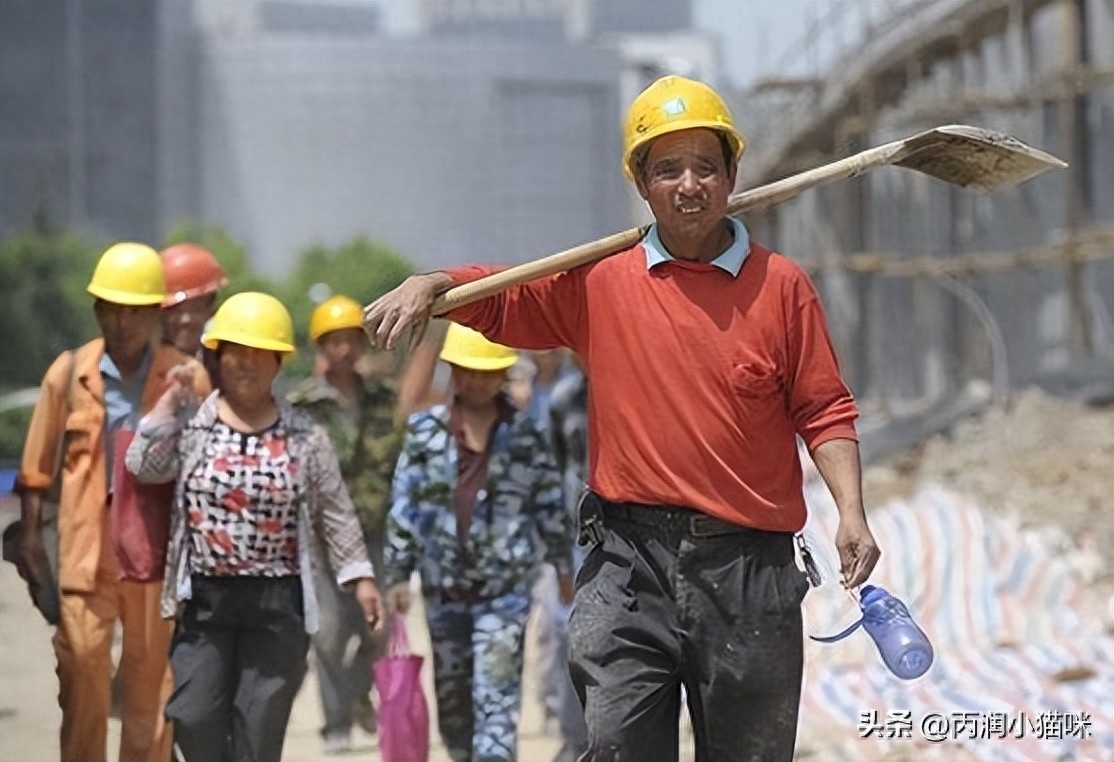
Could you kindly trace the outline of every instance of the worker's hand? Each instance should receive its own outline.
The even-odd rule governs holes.
[[[194,389],[194,366],[190,364],[180,364],[170,369],[167,373],[165,390],[146,418],[151,423],[165,423],[174,420],[181,409],[198,402]]]
[[[390,613],[407,614],[409,611],[411,603],[410,598],[410,588],[408,582],[403,582],[390,587],[387,592],[387,608]]]
[[[453,284],[446,272],[438,272],[411,276],[393,290],[382,296],[364,309],[364,328],[373,343],[380,349],[393,349],[401,337],[409,330],[410,334],[407,349],[411,350],[420,343],[432,314],[432,307],[437,297]]]
[[[566,573],[560,573],[557,578],[558,584],[558,590],[560,603],[564,606],[568,606],[572,604],[575,597],[575,581],[573,575]]]
[[[876,565],[881,553],[866,522],[865,517],[856,519],[841,519],[836,533],[835,542],[840,559],[842,584],[849,589],[859,586],[866,581]]]
[[[381,630],[384,624],[383,609],[379,591],[376,584],[372,578],[365,577],[357,580],[355,588],[355,597],[363,612],[365,620],[370,628],[374,630]]]
[[[16,563],[17,572],[21,578],[25,580],[32,589],[42,586],[47,577],[48,561],[43,540],[42,527],[34,526],[25,521],[21,523],[21,528],[19,542],[19,557]]]

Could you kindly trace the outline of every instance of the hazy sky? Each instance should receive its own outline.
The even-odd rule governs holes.
[[[726,75],[738,85],[745,85],[757,79],[775,74],[788,75],[803,75],[820,66],[822,54],[835,38],[834,31],[842,24],[845,29],[864,0],[694,0],[694,25],[719,36],[721,53]],[[803,44],[811,29],[826,29],[811,46]]]
[[[777,73],[781,75],[804,75],[820,70],[834,48],[852,44],[859,30],[869,17],[878,18],[891,11],[900,0],[693,0],[695,26],[718,35],[726,74],[736,85],[745,85],[759,78]],[[372,0],[382,7],[384,24],[390,32],[405,34],[417,29],[417,4],[422,0]],[[821,34],[808,37],[810,30],[821,30]],[[811,46],[803,44],[806,39],[813,39]]]
[[[868,33],[868,26],[895,15],[901,7],[917,0],[694,0],[696,27],[719,34],[724,65],[728,76],[738,84],[744,85],[757,79],[774,75],[823,75],[837,55],[857,45]]]

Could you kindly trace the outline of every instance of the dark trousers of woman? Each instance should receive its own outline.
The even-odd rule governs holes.
[[[301,582],[298,576],[275,578],[193,576],[191,597],[178,621],[171,648],[174,689],[165,713],[174,724],[175,750],[188,762],[279,762],[292,705],[305,674],[309,637],[305,631]]]
[[[803,666],[803,638],[800,605],[809,583],[794,561],[792,535],[743,529],[690,510],[606,503],[594,495],[585,500],[581,516],[602,518],[602,532],[597,535],[577,579],[577,592],[570,624],[570,672],[586,713],[590,748],[580,759],[601,762],[677,762],[681,685],[685,688],[693,727],[697,762],[788,762],[793,757]]]

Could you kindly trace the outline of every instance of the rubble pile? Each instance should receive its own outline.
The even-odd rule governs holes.
[[[949,434],[931,438],[921,445],[868,468],[863,475],[867,506],[879,506],[894,498],[907,498],[921,483],[935,482],[972,499],[980,506],[1000,514],[1016,516],[1022,526],[1059,528],[1081,552],[1099,557],[1102,567],[1082,570],[1092,581],[1109,573],[1114,545],[1114,407],[1090,407],[1079,402],[1053,397],[1033,388],[1015,396],[1007,410],[990,409],[978,417],[959,422]]]

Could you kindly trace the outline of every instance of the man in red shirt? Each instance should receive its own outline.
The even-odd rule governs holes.
[[[680,687],[685,686],[699,759],[790,760],[793,754],[802,670],[803,637],[800,605],[809,583],[794,561],[793,536],[807,518],[795,437],[804,440],[841,513],[836,542],[845,586],[863,584],[880,557],[863,510],[854,400],[842,380],[818,296],[806,274],[792,260],[750,242],[746,227],[725,215],[745,143],[720,95],[705,84],[671,75],[652,84],[631,104],[626,121],[624,168],[657,220],[641,243],[612,257],[515,288],[453,311],[449,316],[508,346],[536,349],[568,345],[583,358],[592,391],[589,401],[589,492],[581,507],[581,541],[589,544],[570,624],[570,670],[584,705],[589,734],[588,759],[676,760]],[[407,329],[425,319],[437,294],[496,270],[471,265],[413,277],[365,310],[365,326],[381,346],[393,346]]]

